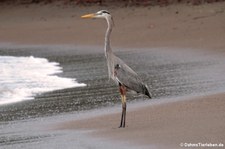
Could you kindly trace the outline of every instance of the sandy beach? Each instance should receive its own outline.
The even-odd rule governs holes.
[[[225,116],[224,112],[225,100],[224,102],[225,94],[218,94],[214,95],[197,97],[183,101],[179,101],[159,104],[153,104],[149,103],[149,105],[133,110],[129,109],[127,115],[127,122],[128,120],[127,128],[123,129],[117,128],[120,116],[120,112],[78,121],[74,121],[66,123],[59,128],[64,129],[70,129],[74,130],[78,129],[82,129],[91,130],[89,129],[97,130],[91,135],[102,137],[108,137],[113,139],[117,141],[128,142],[132,145],[137,145],[136,143],[142,147],[144,146],[152,148],[178,148],[187,147],[186,145],[190,143],[194,144],[203,143],[201,144],[210,143],[217,144],[224,143],[225,136],[224,135],[224,120]]]
[[[180,5],[173,5],[166,7],[136,7],[120,8],[99,6],[87,7],[67,7],[51,5],[7,6],[1,6],[1,15],[0,19],[1,23],[0,38],[1,42],[9,42],[23,44],[63,44],[86,45],[101,45],[105,42],[103,42],[106,25],[103,20],[82,20],[80,16],[87,13],[91,13],[103,9],[108,9],[113,14],[115,21],[115,27],[112,36],[112,41],[113,47],[164,47],[183,47],[209,49],[217,50],[218,49],[224,49],[223,42],[224,44],[224,2],[220,3],[208,4],[198,6]]]
[[[46,99],[61,94],[63,99],[57,99],[57,104],[53,99],[50,106],[42,106],[43,110],[39,113],[45,113],[42,111],[49,109],[57,107],[56,111],[61,112],[72,112],[76,110],[89,110],[89,108],[76,107],[72,103],[69,108],[58,102],[65,99],[65,103],[69,103],[72,97],[66,97],[72,94],[74,103],[77,98],[82,98],[81,102],[91,105],[92,97],[88,98],[87,103],[83,100],[89,96],[101,96],[100,100],[107,100],[105,96],[116,97],[117,92],[117,88],[108,82],[104,64],[103,46],[106,23],[101,20],[82,20],[80,16],[87,13],[95,12],[102,9],[108,9],[113,14],[116,25],[112,35],[112,46],[115,52],[121,54],[123,58],[135,66],[148,82],[156,86],[149,78],[147,74],[151,73],[157,76],[157,72],[142,68],[139,68],[135,62],[143,64],[144,67],[154,63],[157,69],[157,60],[153,62],[149,60],[144,64],[145,59],[141,60],[131,54],[135,54],[142,58],[151,57],[152,51],[158,59],[161,57],[172,63],[174,57],[180,57],[180,63],[191,62],[187,58],[193,58],[193,63],[199,59],[198,54],[204,60],[214,56],[213,62],[217,63],[217,57],[219,62],[223,60],[225,49],[225,2],[200,5],[199,6],[179,5],[173,5],[165,7],[132,7],[122,8],[98,6],[87,7],[81,6],[58,6],[53,4],[47,5],[22,5],[18,6],[6,5],[0,5],[0,45],[3,47],[8,44],[12,47],[21,46],[62,45],[61,49],[47,50],[38,51],[34,48],[31,50],[16,50],[12,51],[2,50],[1,55],[32,55],[40,57],[45,57],[53,61],[57,61],[62,64],[65,72],[63,76],[78,78],[78,81],[91,84],[85,89],[69,89],[64,92],[56,92],[37,97],[38,100],[33,102],[29,101],[15,105],[19,107],[12,111],[9,106],[0,111],[5,115],[19,112],[26,102],[32,108],[28,108],[27,115],[32,117],[32,113],[30,109],[40,109],[40,107],[32,106]],[[194,88],[188,92],[186,88],[185,97],[175,96],[176,100],[166,100],[168,95],[173,92],[166,92],[161,96],[153,93],[155,99],[147,101],[139,100],[147,104],[130,108],[128,99],[127,123],[127,127],[123,129],[117,128],[120,120],[120,110],[116,112],[84,118],[77,120],[62,121],[51,125],[53,130],[68,130],[73,132],[87,130],[94,130],[87,134],[94,138],[106,138],[115,143],[125,143],[139,147],[148,148],[197,148],[192,145],[196,145],[208,143],[222,145],[223,147],[218,146],[213,148],[225,148],[225,99],[225,90],[217,91],[220,93],[210,93],[211,86],[199,95],[195,93],[196,96],[187,96],[189,92],[198,91],[198,87]],[[201,71],[194,70],[198,73],[197,79],[190,82],[192,84],[200,79],[205,72],[210,72],[207,68],[215,68],[201,63],[198,68],[204,67]],[[73,66],[82,65],[83,74],[75,73],[71,66],[69,66],[71,62],[76,62]],[[88,77],[91,75],[86,71],[94,67],[102,73],[95,72],[96,76]],[[75,47],[84,46],[83,50],[78,50],[74,51],[70,46]],[[101,84],[106,81],[105,87],[107,91],[100,90]],[[212,73],[210,79],[214,80],[217,76]],[[89,107],[98,108],[98,100],[97,104]],[[135,61],[129,60],[129,55],[133,57]],[[223,78],[221,74],[221,86],[223,86]],[[96,65],[89,66],[92,60]],[[98,88],[93,88],[93,84],[97,84]],[[164,49],[157,53],[157,48]],[[154,88],[150,88],[154,91],[161,90]],[[160,98],[157,102],[157,98],[163,97],[163,102]],[[101,104],[102,107],[111,105]],[[66,45],[70,47],[62,50]],[[119,101],[115,101],[119,107]],[[7,121],[7,118],[1,118]],[[92,51],[90,47],[94,47]],[[160,54],[165,56],[157,56]],[[102,78],[100,74],[104,74]],[[221,72],[224,72],[221,67]],[[86,61],[90,63],[83,63]]]

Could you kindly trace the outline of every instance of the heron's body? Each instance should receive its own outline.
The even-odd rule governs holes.
[[[116,82],[116,83],[119,87],[119,90],[121,95],[122,109],[122,113],[120,127],[125,127],[126,111],[126,92],[129,90],[135,91],[135,92],[146,95],[151,99],[151,95],[147,86],[142,81],[138,75],[127,65],[118,57],[113,53],[110,44],[110,37],[112,30],[114,24],[113,19],[109,12],[105,10],[101,10],[94,14],[90,14],[82,16],[82,18],[102,18],[106,19],[108,26],[105,36],[105,46],[104,46],[106,61],[107,59],[108,74],[111,79]]]

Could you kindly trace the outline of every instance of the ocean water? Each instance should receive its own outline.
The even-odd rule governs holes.
[[[86,84],[76,82],[76,80],[72,78],[65,78],[57,76],[56,74],[62,73],[62,67],[60,67],[59,63],[55,62],[50,62],[45,58],[39,58],[31,56],[24,57],[6,56],[0,56],[0,105],[12,103],[21,101],[26,100],[34,99],[34,96],[42,93],[61,89],[75,87],[82,87]]]

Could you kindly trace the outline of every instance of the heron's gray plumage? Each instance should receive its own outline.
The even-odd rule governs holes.
[[[114,64],[115,62],[114,71],[114,78],[116,82],[121,84],[127,87],[128,90],[132,90],[138,93],[140,93],[146,95],[150,98],[151,98],[151,95],[147,86],[148,85],[145,85],[141,79],[129,66],[124,63],[121,59],[114,55]]]
[[[114,24],[112,16],[108,13],[106,13],[106,19],[108,26],[105,36],[105,54],[107,62],[108,72],[109,77],[117,83],[119,82],[120,83],[123,85],[125,85],[128,89],[138,92],[136,93],[141,93],[151,98],[151,96],[148,88],[147,85],[145,85],[137,74],[138,73],[136,73],[118,57],[113,53],[110,44],[110,37],[112,30]],[[115,69],[115,66],[118,65],[121,67],[119,69]],[[102,13],[104,13],[104,9],[103,11],[99,11]]]

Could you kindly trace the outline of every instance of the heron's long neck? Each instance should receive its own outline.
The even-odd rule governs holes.
[[[108,25],[107,30],[105,36],[105,54],[107,57],[107,53],[111,53],[112,52],[110,44],[110,37],[112,30],[112,21],[108,19],[107,18],[107,23]]]
[[[114,79],[114,56],[111,49],[110,44],[110,36],[112,31],[113,23],[111,19],[112,18],[108,18],[106,19],[107,21],[108,26],[105,36],[105,54],[107,62],[108,69],[108,73],[109,77],[110,78]]]

